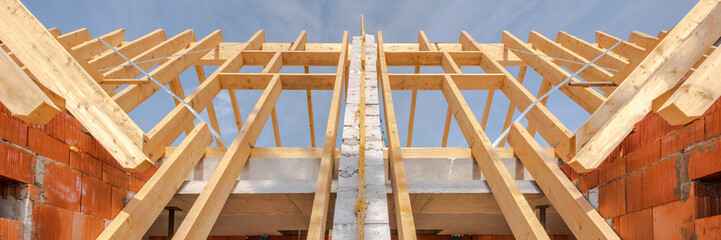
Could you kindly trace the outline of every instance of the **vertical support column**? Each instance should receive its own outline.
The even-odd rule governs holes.
[[[357,239],[357,227],[358,221],[354,211],[356,200],[358,193],[358,177],[359,143],[360,119],[356,118],[356,114],[359,110],[361,89],[360,88],[361,50],[362,40],[360,36],[354,36],[351,51],[345,110],[342,138],[341,154],[338,166],[337,197],[336,197],[333,221],[333,239]]]
[[[390,239],[385,171],[383,160],[383,143],[380,124],[378,89],[376,66],[375,41],[373,35],[366,35],[366,48],[362,49],[362,37],[358,36],[353,37],[347,91],[342,145],[339,166],[338,185],[333,222],[333,239],[357,239],[358,221],[355,211],[358,193],[358,172],[364,172],[366,193],[365,198],[367,205],[363,227],[365,239]],[[365,121],[365,146],[363,171],[359,170],[360,122],[359,108],[361,99],[360,94],[364,94],[366,108]],[[361,79],[362,51],[365,51],[365,79]],[[365,89],[361,92],[361,81],[365,81]]]
[[[365,48],[365,87],[364,91],[365,99],[365,160],[364,158],[366,198],[367,206],[365,220],[365,239],[390,239],[390,233],[385,171],[383,155],[383,149],[384,145],[380,120],[378,77],[377,72],[377,56],[375,39],[373,35],[366,35]]]

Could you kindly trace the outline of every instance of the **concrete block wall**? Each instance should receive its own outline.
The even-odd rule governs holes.
[[[158,168],[153,166],[143,173],[131,173],[124,170],[94,138],[82,132],[80,123],[69,115],[62,113],[45,125],[33,125],[13,117],[9,110],[0,104],[0,196],[0,239],[95,239],[109,222],[120,212],[127,202],[142,186]]]
[[[566,165],[561,168],[571,180],[575,180],[580,190],[585,192],[592,203],[614,228],[622,239],[715,239],[721,237],[721,205],[719,200],[721,196],[721,132],[721,101],[717,101],[701,118],[682,126],[672,126],[657,114],[651,114],[635,126],[633,131],[614,151],[597,170],[584,174],[578,174]]]

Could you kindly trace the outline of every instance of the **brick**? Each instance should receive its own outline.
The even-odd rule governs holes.
[[[103,181],[111,185],[122,188],[127,190],[128,188],[129,175],[121,170],[113,167],[107,164],[103,164]]]
[[[102,162],[85,153],[81,152],[72,152],[71,150],[70,155],[69,163],[70,161],[70,166],[82,172],[90,175],[100,179],[103,177]]]
[[[104,229],[105,225],[105,221],[103,219],[85,215],[79,212],[73,213],[72,231],[72,235],[73,239],[95,239],[101,234]]]
[[[42,199],[43,193],[40,189],[33,185],[28,185],[27,190],[28,188],[28,193],[31,201],[40,202],[44,201]]]
[[[69,164],[69,146],[64,143],[45,134],[34,129],[29,129],[28,145],[30,150],[38,154],[59,162],[66,164]]]
[[[653,232],[654,239],[692,239],[694,232],[694,201],[688,201],[684,202],[678,201],[673,202],[658,206],[653,208]]]
[[[23,238],[23,226],[22,222],[17,221],[9,219],[1,218],[0,219],[0,239],[11,240],[22,240]]]
[[[626,184],[626,197],[627,201],[626,205],[627,209],[627,212],[632,212],[640,210],[643,206],[643,193],[644,189],[643,180],[643,174],[640,172],[628,176],[625,178]]]
[[[577,179],[579,178],[579,174],[569,165],[565,164],[564,165],[560,167],[560,168],[565,175],[572,181]]]
[[[143,185],[144,187],[145,182],[139,179],[132,176],[129,176],[128,189],[126,190],[128,190],[135,193],[139,192],[142,187]]]
[[[110,219],[111,215],[111,186],[99,180],[88,175],[83,175],[82,182],[82,192],[81,211],[86,214],[97,217],[106,219]]]
[[[28,126],[23,122],[14,118],[1,114],[0,115],[0,138],[4,139],[11,142],[23,147],[27,145],[28,133]]]
[[[137,178],[142,180],[143,182],[147,182],[158,169],[158,167],[154,165],[150,165],[145,171],[141,173],[129,173],[133,176]]]
[[[12,114],[7,107],[5,107],[0,101],[0,113],[7,115],[11,115]]]
[[[718,110],[721,108],[721,99],[718,99],[707,111],[703,119],[705,122],[706,134],[706,138],[710,138],[721,134],[721,111]]]
[[[712,142],[705,143],[698,146],[690,151],[688,171],[689,179],[693,180],[697,179],[720,172],[721,172],[721,153],[717,150],[721,149],[721,138]]]
[[[595,170],[582,175],[579,177],[580,185],[580,191],[584,192],[599,185],[598,178],[598,172],[599,171]]]
[[[209,236],[208,235],[207,240],[227,240],[227,236]]]
[[[661,148],[660,141],[656,141],[645,146],[635,151],[628,154],[626,158],[626,172],[630,173],[636,170],[649,165],[657,161],[661,158]]]
[[[673,157],[653,165],[643,170],[643,208],[655,206],[673,201],[678,199],[678,196],[673,191],[677,189],[678,181],[675,168],[676,164],[676,157]]]
[[[35,203],[33,210],[32,229],[33,239],[48,239],[61,240],[72,239],[72,228],[73,212],[69,210],[56,207],[39,203]]]
[[[651,208],[639,211],[624,215],[619,218],[621,231],[619,235],[622,239],[626,240],[643,239],[643,240],[648,239],[653,235],[653,212]]]
[[[661,143],[662,157],[667,156],[680,151],[691,145],[693,143],[705,139],[704,119],[700,119],[686,125],[682,128],[662,138]]]
[[[45,166],[44,190],[44,195],[46,202],[52,205],[75,211],[80,211],[80,205],[82,185],[81,173],[64,165],[52,162],[48,162]]]
[[[699,240],[700,239],[717,239],[721,238],[721,226],[721,215],[718,215],[710,217],[695,220],[695,232]]]
[[[32,184],[34,181],[35,157],[31,154],[15,147],[4,143],[0,143],[0,167],[0,176],[2,176],[25,183]]]
[[[620,179],[599,187],[599,213],[605,218],[610,218],[622,215],[626,213],[626,185],[624,179]]]
[[[123,209],[125,205],[125,201],[124,200],[127,195],[127,194],[126,190],[120,189],[121,188],[112,187],[111,198],[111,218],[114,219],[117,214]]]
[[[599,169],[599,184],[607,183],[608,182],[621,176],[626,174],[626,157],[618,157],[620,158],[610,159],[606,160],[606,165],[602,168]]]
[[[82,125],[74,118],[68,114],[62,112],[46,124],[47,128],[47,134],[52,137],[61,141],[69,145],[77,145],[79,141],[78,136],[82,134],[81,129]]]

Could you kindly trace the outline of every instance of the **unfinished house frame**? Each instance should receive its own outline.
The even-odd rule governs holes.
[[[496,225],[485,228],[470,224],[453,228],[431,220],[436,215],[460,213],[442,201],[433,204],[428,192],[472,202],[483,197],[482,211],[473,213],[504,218],[496,235],[508,229],[516,239],[549,239],[570,233],[580,239],[619,239],[619,235],[566,175],[561,166],[583,173],[595,170],[645,116],[655,112],[674,125],[687,124],[705,113],[721,94],[721,88],[711,82],[718,69],[719,54],[713,45],[721,36],[721,5],[716,1],[701,0],[674,28],[654,36],[633,31],[627,41],[597,30],[595,44],[560,31],[555,40],[533,31],[526,42],[504,30],[500,43],[480,43],[463,30],[457,43],[434,43],[420,30],[417,43],[385,43],[382,32],[353,38],[345,31],[335,43],[308,43],[305,30],[292,42],[267,42],[262,29],[244,42],[225,42],[220,29],[200,38],[191,29],[168,38],[161,28],[135,40],[126,40],[123,28],[94,38],[86,28],[63,34],[57,29],[46,29],[18,0],[1,0],[0,37],[2,48],[0,100],[16,117],[33,124],[44,124],[63,111],[73,116],[125,170],[140,173],[152,166],[160,166],[101,232],[98,239],[139,239],[163,230],[166,205],[180,207],[183,214],[177,230],[170,219],[172,239],[201,239],[239,227],[247,235],[273,235],[267,230],[248,230],[242,226],[220,226],[246,216],[232,211],[257,195],[270,196],[264,204],[274,204],[281,197],[295,205],[292,220],[267,225],[274,230],[294,230],[310,239],[390,239],[392,229],[399,239],[416,239],[417,233],[434,228],[445,234],[464,231],[482,234]],[[282,147],[275,104],[284,90],[306,90],[309,124],[310,131],[310,148]],[[414,128],[418,91],[440,91],[448,104],[441,148],[412,147],[413,131],[427,131]],[[127,115],[163,88],[153,82],[157,81],[181,99],[149,132],[145,132]],[[423,169],[423,159],[467,159],[468,178],[461,182],[408,180]],[[574,133],[545,106],[548,98],[538,99],[557,86],[559,91],[592,116]],[[283,161],[310,160],[290,167],[316,175],[284,189],[284,182],[272,183],[266,178],[254,179],[249,164],[253,159],[267,161],[267,168],[282,168]],[[228,93],[238,133],[227,146],[220,138],[221,131],[213,100]],[[312,91],[331,91],[330,108],[322,146],[316,146]],[[412,90],[406,146],[401,144],[392,96],[398,90]],[[242,117],[237,98],[244,90],[263,90],[249,115]],[[474,113],[461,92],[468,90],[488,91],[483,113]],[[485,132],[488,121],[501,120],[507,133],[495,147]],[[469,147],[446,147],[452,119],[456,121]],[[254,147],[269,117],[272,124],[276,147]],[[511,103],[504,118],[491,119],[490,105],[497,98],[506,98]],[[186,95],[179,75],[193,67],[200,85]],[[534,71],[544,78],[536,95],[522,85],[527,71]],[[550,204],[557,222],[538,217],[534,208]],[[415,66],[415,73],[389,73],[388,67]],[[316,66],[335,67],[334,73],[311,73],[309,69]],[[283,66],[304,66],[305,73],[282,73]],[[444,73],[420,73],[420,67],[440,66]],[[260,73],[239,73],[244,66],[263,66]],[[462,73],[463,66],[480,67],[484,73]],[[208,123],[197,120],[191,110],[207,113]],[[342,146],[336,146],[341,118],[343,122]],[[524,125],[512,120],[526,110]],[[537,133],[551,146],[543,147],[534,138]],[[445,205],[428,212],[420,211],[430,204]],[[283,208],[268,207],[270,216]],[[265,179],[268,186],[251,189]],[[206,66],[218,66],[207,76]],[[143,74],[136,66],[147,72],[153,79]]]

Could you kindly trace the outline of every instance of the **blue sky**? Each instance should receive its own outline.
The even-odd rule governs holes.
[[[159,28],[164,29],[169,37],[188,29],[194,29],[198,40],[216,29],[221,29],[225,41],[245,41],[259,29],[264,29],[268,42],[293,42],[301,30],[308,30],[308,42],[340,42],[344,29],[356,36],[360,30],[359,14],[365,14],[366,32],[383,31],[385,42],[417,42],[417,30],[424,30],[431,42],[457,42],[461,30],[466,30],[479,42],[500,42],[502,30],[507,30],[524,41],[532,29],[554,40],[559,29],[594,43],[594,30],[600,30],[626,39],[633,29],[654,35],[673,26],[692,8],[696,1],[659,1],[655,0],[615,1],[420,1],[231,1],[226,0],[194,1],[149,1],[145,0],[111,1],[24,1],[26,5],[47,28],[57,27],[64,33],[87,27],[94,38],[122,27],[126,32],[126,40],[130,41]],[[445,100],[439,91],[420,91],[418,99],[413,141],[413,147],[440,147],[446,108]],[[310,147],[305,91],[286,91],[281,96],[277,104],[283,146],[296,147]],[[158,93],[129,115],[147,132],[174,106],[171,98],[164,93]],[[561,93],[551,94],[547,107],[574,132],[590,116]],[[330,91],[313,91],[313,105],[317,147],[322,145],[330,99]],[[227,93],[223,92],[214,100],[225,142],[230,143],[236,133]],[[393,95],[401,141],[405,146],[410,103],[410,91],[394,91]],[[500,92],[496,92],[486,133],[493,140],[500,134],[508,102]],[[463,91],[464,96],[480,121],[486,94],[482,91]],[[238,91],[242,116],[246,118],[262,91]],[[180,76],[187,95],[198,85],[192,68]],[[454,120],[448,142],[448,146],[467,146]],[[274,146],[272,128],[269,121],[255,146]],[[535,95],[542,78],[529,69],[524,85]],[[390,72],[411,72],[413,68],[391,68]],[[311,68],[311,72],[335,72],[327,68]],[[259,72],[260,68],[247,67],[240,71]],[[206,66],[206,74],[210,74],[214,68]],[[299,71],[285,67],[283,71]],[[422,69],[428,73],[438,69]],[[471,73],[474,68],[462,68]],[[517,68],[508,68],[515,73]]]

